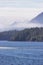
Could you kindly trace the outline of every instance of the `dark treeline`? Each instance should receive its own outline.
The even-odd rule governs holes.
[[[17,30],[10,31],[0,32],[0,40],[4,40],[13,41],[43,41],[43,28],[29,28],[31,29],[26,29],[19,31],[15,31]]]

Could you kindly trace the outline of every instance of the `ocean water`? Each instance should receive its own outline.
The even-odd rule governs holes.
[[[16,42],[12,41],[14,42],[8,41],[0,41],[0,65],[43,65],[43,42]]]

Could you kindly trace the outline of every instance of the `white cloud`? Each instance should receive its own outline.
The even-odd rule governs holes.
[[[41,12],[43,12],[43,8],[0,8],[0,16],[11,16],[12,18],[12,16],[17,19],[18,18],[26,18],[31,19],[32,18]]]
[[[27,22],[36,16],[40,13],[43,12],[43,8],[38,9],[40,8],[0,8],[0,30],[7,30],[12,28],[12,29],[16,28],[17,30],[17,28],[26,27],[32,27],[33,25],[33,24],[28,24]],[[14,22],[14,26],[12,25]],[[36,24],[34,24],[34,26],[36,26]],[[15,23],[16,23],[16,24],[15,25]],[[39,25],[39,26],[40,26],[41,25]],[[38,26],[38,25],[37,25],[37,26]]]

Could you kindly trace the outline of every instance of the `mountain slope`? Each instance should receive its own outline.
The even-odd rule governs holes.
[[[43,12],[41,13],[30,21],[30,22],[35,23],[43,24]]]

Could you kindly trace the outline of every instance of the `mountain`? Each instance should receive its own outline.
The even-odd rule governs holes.
[[[30,21],[32,23],[36,23],[43,24],[43,12],[41,13]]]
[[[23,22],[19,23],[21,22],[16,23],[18,22],[12,23],[16,25],[15,26],[15,28],[14,26],[14,25],[10,25],[13,26],[13,27],[12,29],[8,31],[0,32],[0,40],[4,40],[13,41],[43,41],[43,26],[42,28],[43,24],[43,12],[41,13],[37,16],[31,20],[29,24],[26,22],[25,21],[23,25]],[[18,28],[16,29],[21,28],[22,25],[22,29],[24,26],[25,28],[26,29],[19,30],[17,30],[13,29],[16,28]],[[27,27],[27,29],[26,26],[31,26],[29,27],[31,28]],[[39,25],[40,27],[40,28],[38,27]],[[34,27],[35,25],[36,27]],[[31,23],[32,23],[32,24],[31,25]],[[36,25],[37,25],[38,26],[36,26]],[[42,26],[40,26],[40,25],[41,25]],[[20,26],[20,27],[19,28],[19,26]]]

